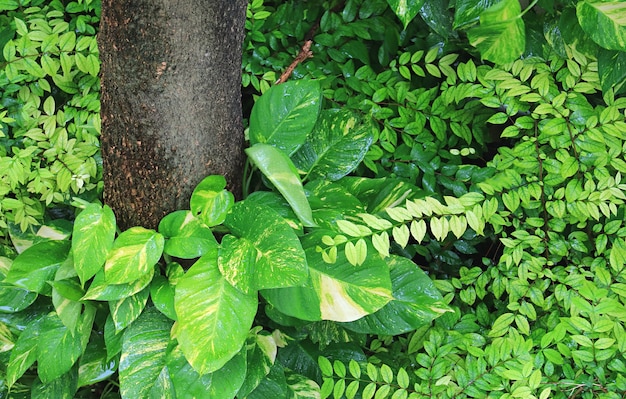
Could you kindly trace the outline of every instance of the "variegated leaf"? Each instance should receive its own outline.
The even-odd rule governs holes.
[[[151,271],[160,258],[162,254],[164,246],[164,237],[160,234],[152,230],[146,229],[142,227],[133,227],[119,235],[115,241],[104,266],[105,280],[108,284],[122,284],[131,283],[140,279]]]
[[[103,207],[95,203],[87,206],[76,218],[73,229],[72,244],[72,250],[74,258],[74,265],[77,273],[83,285],[101,269],[113,244],[116,230],[116,222],[115,217],[111,209],[106,205]]]

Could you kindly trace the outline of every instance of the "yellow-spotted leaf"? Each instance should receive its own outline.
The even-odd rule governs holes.
[[[229,210],[234,203],[234,195],[225,189],[227,183],[224,177],[219,175],[211,175],[202,180],[193,191],[190,201],[190,208],[193,214],[198,216],[207,226],[211,227],[221,224],[224,220]]]
[[[122,341],[122,351],[120,359],[119,370],[120,391],[123,398],[143,399],[148,398],[175,398],[166,364],[166,350],[170,341],[170,331],[172,324],[170,320],[153,308],[149,308],[124,333]]]
[[[321,253],[317,252],[314,247],[305,250],[310,272],[310,280],[308,286],[267,290],[261,291],[263,296],[282,313],[304,320],[316,321],[320,319],[347,322],[356,320],[368,314],[375,312],[386,304],[392,299],[390,274],[387,265],[377,254],[368,256],[361,266],[353,266],[347,259],[343,250],[338,253],[336,262],[332,264],[325,263]]]
[[[223,366],[241,350],[257,310],[258,302],[257,294],[247,295],[235,288],[221,275],[217,263],[217,250],[213,250],[201,257],[178,282],[175,289],[175,308],[178,320],[174,333],[186,358],[194,369],[201,374],[214,372]]]
[[[347,328],[360,333],[390,335],[396,335],[411,331],[428,324],[436,318],[447,312],[452,312],[451,308],[446,305],[441,295],[430,278],[415,264],[407,258],[392,255],[388,262],[391,272],[393,300],[376,312],[353,322],[342,324]]]
[[[588,0],[578,2],[576,9],[576,14],[580,25],[585,32],[598,44],[602,47],[611,50],[626,51],[626,3],[623,1],[593,1]]]
[[[411,21],[417,15],[424,4],[426,0],[387,0],[388,4],[402,22],[405,28]]]
[[[275,288],[302,285],[307,281],[308,271],[305,254],[298,237],[287,221],[272,209],[244,201],[236,204],[224,223],[230,230],[232,234],[224,237],[219,250],[218,264],[222,275],[233,285],[245,293],[253,294],[260,289]]]
[[[119,235],[115,241],[104,266],[105,277],[105,281],[110,284],[120,284],[131,283],[139,279],[151,271],[160,258],[162,254],[164,246],[164,237],[160,234],[152,230],[146,229],[142,227],[133,227]]]
[[[109,301],[109,308],[114,324],[116,332],[120,332],[128,326],[140,316],[146,305],[150,292],[149,286],[134,295],[114,301]]]
[[[105,281],[104,271],[102,268],[95,276],[89,288],[81,300],[95,300],[108,301],[122,299],[135,294],[142,290],[149,285],[152,280],[154,273],[154,269],[143,275],[138,279],[130,283],[118,284],[111,284]]]
[[[83,285],[101,269],[105,262],[108,254],[112,247],[114,241],[116,229],[116,222],[115,217],[111,209],[106,205],[103,207],[98,204],[89,204],[77,217],[73,226],[72,249],[75,269]]]
[[[56,273],[62,263],[66,261],[70,248],[70,243],[67,241],[44,241],[30,247],[14,259],[3,283],[9,283],[21,288],[34,292],[47,294],[51,292],[51,288],[46,282],[53,280]]]
[[[292,162],[284,152],[270,145],[258,143],[245,150],[250,159],[271,182],[285,198],[304,226],[311,227],[317,226],[313,220],[311,208],[306,196],[297,170]]]

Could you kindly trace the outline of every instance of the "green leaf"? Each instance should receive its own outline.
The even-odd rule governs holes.
[[[576,9],[579,24],[586,33],[598,44],[602,47],[611,50],[626,51],[626,3],[622,1],[591,1],[587,0],[578,2]]]
[[[118,365],[117,359],[107,360],[107,349],[103,337],[99,334],[95,334],[91,338],[84,353],[79,360],[78,375],[78,386],[83,386],[92,385],[110,378],[117,371]]]
[[[214,372],[200,375],[193,369],[184,356],[179,346],[175,346],[168,354],[166,361],[170,376],[175,389],[177,398],[200,398],[223,399],[230,399],[234,398],[244,381],[246,373],[246,353],[243,351],[237,354],[222,367],[218,370]]]
[[[419,12],[423,5],[426,0],[387,0],[388,4],[402,22],[405,29],[409,24]]]
[[[175,307],[178,320],[175,331],[175,335],[186,358],[198,373],[203,374],[215,371],[225,365],[243,346],[257,309],[258,301],[257,295],[246,295],[232,286],[220,273],[217,263],[217,250],[206,254],[197,261],[177,283],[175,297]]]
[[[265,333],[261,332],[251,334],[246,341],[247,359],[247,368],[245,381],[237,393],[238,397],[245,397],[257,387],[260,383],[269,373],[275,361],[278,348],[276,342],[272,336]]]
[[[113,244],[113,247],[108,256],[104,267],[105,279],[108,284],[120,284],[131,283],[139,279],[151,271],[160,258],[162,254],[164,246],[164,237],[160,234],[152,230],[146,229],[142,227],[133,227],[128,230],[120,234]]]
[[[380,178],[376,179],[357,177],[346,177],[336,182],[347,189],[347,191],[356,197],[367,206],[367,212],[373,214],[378,213],[388,208],[404,204],[405,200],[410,198],[423,197],[425,192],[401,179],[391,178]]]
[[[11,351],[9,360],[6,371],[6,383],[9,388],[26,372],[37,359],[37,348],[40,337],[41,327],[44,319],[35,319],[29,323],[26,327],[20,334],[14,346]]]
[[[67,258],[70,248],[70,243],[67,241],[52,241],[41,242],[30,247],[15,258],[4,281],[6,283],[10,283],[33,292],[48,294],[50,293],[50,287],[47,282],[53,280],[54,276],[61,265]]]
[[[145,311],[124,333],[123,337],[122,350],[119,367],[120,392],[123,398],[135,398],[139,399],[157,397],[167,398],[174,397],[170,389],[159,392],[158,387],[164,385],[158,380],[170,378],[165,366],[166,360],[166,351],[170,338],[171,321],[151,307]]]
[[[261,291],[263,296],[282,313],[304,320],[316,321],[321,319],[328,320],[349,322],[374,312],[381,308],[392,299],[391,288],[391,282],[387,265],[377,254],[368,256],[361,266],[355,267],[348,261],[343,251],[339,252],[336,263],[330,264],[324,262],[321,253],[312,248],[305,249],[310,273],[310,282],[307,286],[267,290]]]
[[[104,275],[104,269],[97,273],[82,300],[101,300],[106,301],[122,299],[130,296],[142,290],[149,285],[152,280],[154,273],[154,269],[150,269],[150,271],[131,283],[117,284],[111,284],[106,281]]]
[[[407,258],[392,256],[387,263],[391,269],[392,291],[393,299],[382,308],[374,313],[352,322],[343,324],[346,328],[359,333],[387,335],[396,335],[415,330],[420,327],[430,324],[432,320],[447,312],[452,312],[451,308],[446,305],[441,295],[434,285],[432,281],[420,268]]]
[[[623,91],[626,80],[626,53],[622,51],[612,51],[601,49],[598,53],[598,71],[603,92],[607,92],[613,86],[616,93]]]
[[[168,279],[158,274],[152,281],[150,288],[150,297],[156,309],[172,320],[176,320],[176,315],[174,305],[175,288]]]
[[[309,180],[321,179],[334,181],[339,179],[351,172],[361,163],[373,140],[373,129],[371,123],[362,121],[356,113],[347,109],[324,110],[315,128],[304,144],[292,157],[295,166],[306,173]]]
[[[43,383],[38,379],[35,380],[32,385],[30,397],[32,399],[47,399],[51,398],[60,399],[74,399],[77,389],[77,375],[76,368],[72,368],[70,371],[55,379],[47,383]]]
[[[518,0],[503,0],[482,12],[480,16],[480,25],[472,28],[467,32],[470,44],[479,50],[483,59],[502,64],[508,63],[518,59],[523,52],[525,47],[525,32],[524,23],[521,17],[521,8]]]
[[[221,272],[225,279],[245,293],[253,294],[260,289],[275,288],[302,285],[308,280],[308,271],[305,254],[298,237],[286,220],[269,208],[244,201],[236,204],[224,223],[229,229],[233,235],[228,235],[223,238],[219,251],[218,264]]]
[[[259,143],[265,143],[277,147],[289,155],[295,152],[304,142],[316,123],[320,110],[322,98],[322,91],[318,82],[311,80],[295,80],[274,86],[260,97],[254,105],[250,117],[249,137],[251,145]]]
[[[304,226],[311,227],[316,226],[312,218],[312,211],[303,189],[302,184],[297,171],[291,160],[281,151],[271,145],[263,144],[256,144],[245,150],[252,161],[271,182],[286,199]]]
[[[457,0],[455,5],[454,22],[453,29],[461,29],[479,22],[480,15],[483,11],[497,3],[500,0]]]
[[[115,328],[117,332],[121,331],[127,327],[141,315],[143,311],[150,293],[148,286],[141,291],[131,296],[114,301],[109,301],[109,310],[114,323]]]
[[[75,269],[83,285],[101,269],[105,262],[108,254],[112,247],[115,238],[116,226],[115,217],[111,209],[107,206],[102,207],[98,204],[90,204],[78,215],[74,223],[72,242],[72,250]]]
[[[234,202],[234,198],[233,194],[226,190],[226,181],[224,177],[219,175],[212,175],[205,178],[197,185],[192,194],[190,202],[190,208],[194,215],[199,215],[200,219],[209,227],[215,226],[221,224],[224,220],[229,210],[232,206]]]
[[[88,306],[82,315],[75,331],[68,329],[63,323],[57,315],[51,314],[46,317],[41,325],[39,339],[43,344],[38,346],[37,356],[38,368],[38,374],[42,382],[46,383],[50,382],[68,372],[83,353],[89,339],[96,311],[94,307]]]
[[[197,258],[217,247],[217,242],[209,226],[193,215],[191,211],[180,210],[169,214],[163,218],[159,224],[158,231],[166,237],[164,248],[164,252],[168,255],[184,259],[192,259]]]
[[[38,296],[36,292],[32,292],[26,289],[20,288],[10,284],[5,283],[4,281],[0,281],[0,313],[12,313],[19,312],[27,308],[35,301]]]

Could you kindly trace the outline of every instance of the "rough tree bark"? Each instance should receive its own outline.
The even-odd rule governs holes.
[[[246,0],[103,0],[100,30],[98,40],[101,59],[101,100],[102,132],[101,139],[105,187],[104,200],[114,209],[121,229],[137,225],[154,228],[165,214],[177,209],[188,209],[188,201],[194,186],[208,174],[224,174],[235,196],[241,191],[241,172],[243,168],[243,134],[241,110],[241,51],[244,32]]]

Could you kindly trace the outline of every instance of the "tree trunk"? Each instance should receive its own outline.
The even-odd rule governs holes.
[[[243,164],[243,133],[241,109],[241,53],[244,32],[246,0],[103,0],[100,30],[98,40],[101,59],[101,100],[102,132],[101,139],[104,175],[104,199],[115,211],[119,226],[124,229],[136,225],[155,228],[164,215],[177,209],[188,209],[190,196],[196,184],[209,174],[223,174],[229,183],[229,188],[236,196],[240,193]]]

